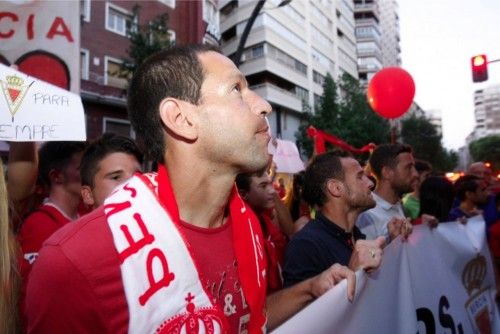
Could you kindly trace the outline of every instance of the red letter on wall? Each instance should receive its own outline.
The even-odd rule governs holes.
[[[49,39],[53,39],[54,35],[58,34],[63,36],[66,37],[69,42],[73,42],[73,38],[70,31],[64,22],[64,20],[60,17],[56,17],[51,26],[46,36]],[[60,26],[61,30],[58,30]]]

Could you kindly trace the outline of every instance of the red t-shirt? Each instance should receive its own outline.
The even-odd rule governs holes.
[[[61,212],[58,208],[50,204],[43,204],[29,215],[22,224],[18,236],[18,240],[21,247],[22,255],[23,258],[20,267],[21,276],[24,280],[28,275],[31,269],[32,265],[36,259],[44,241],[48,239],[53,233],[66,224],[71,221],[68,217]]]
[[[127,333],[129,320],[128,307],[121,278],[120,263],[102,207],[79,220],[59,230],[46,242],[32,271],[28,286],[26,302],[27,325],[28,333]],[[208,293],[213,295],[223,311],[229,314],[228,319],[234,334],[238,333],[237,328],[244,330],[249,317],[249,310],[245,303],[240,289],[234,251],[231,243],[232,233],[232,224],[229,220],[223,227],[207,230],[183,223],[181,231],[188,243],[201,277],[202,282]]]
[[[185,237],[200,275],[200,279],[205,289],[213,298],[212,302],[218,304],[220,308],[228,319],[232,333],[244,333],[247,329],[247,325],[250,315],[249,309],[244,299],[243,292],[240,285],[237,268],[238,264],[235,255],[232,240],[232,223],[229,221],[221,227],[210,229],[201,228],[181,221],[181,232]]]

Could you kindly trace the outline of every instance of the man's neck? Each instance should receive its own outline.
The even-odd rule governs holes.
[[[347,208],[343,206],[332,205],[326,204],[320,210],[321,213],[332,222],[347,232],[352,232],[357,218],[360,212],[358,210],[354,210]]]
[[[216,168],[211,168],[207,164],[199,163],[190,164],[185,161],[179,163],[179,159],[169,159],[166,167],[179,211],[179,215],[182,220],[193,225],[204,228],[213,228],[223,225],[226,221],[225,213],[229,203],[229,199],[236,175],[228,173],[224,174],[220,173]]]
[[[65,189],[60,187],[52,188],[49,195],[49,200],[53,203],[68,217],[73,220],[78,219],[78,209],[80,202],[80,197],[76,196]]]
[[[471,213],[477,210],[478,209],[477,205],[472,202],[468,200],[465,200],[461,202],[459,206],[462,211],[467,214]]]
[[[374,191],[377,195],[386,201],[394,205],[395,204],[400,200],[400,196],[399,195],[392,187],[389,182],[384,181],[380,181],[377,185]]]

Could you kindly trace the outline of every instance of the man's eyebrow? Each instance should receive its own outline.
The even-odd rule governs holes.
[[[248,86],[248,83],[245,76],[240,72],[236,72],[230,76],[231,80],[240,81],[244,83],[244,84]]]
[[[123,169],[116,169],[118,170],[114,170],[106,174],[105,173],[105,177],[112,176],[110,175],[116,174],[123,173]]]

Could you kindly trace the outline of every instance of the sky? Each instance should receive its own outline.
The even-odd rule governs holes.
[[[472,83],[470,59],[473,55],[486,54],[489,60],[500,59],[500,0],[398,0],[399,9],[402,67],[410,73],[415,81],[416,89],[415,101],[425,110],[438,109],[442,111],[443,131],[443,143],[446,148],[456,150],[465,144],[465,138],[473,129],[475,123],[474,116],[473,94],[475,90],[494,84],[500,84],[500,62],[489,64],[489,80],[482,83]]]

